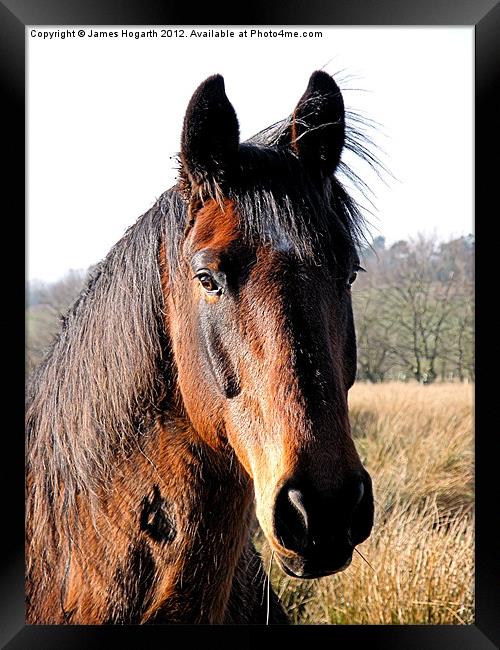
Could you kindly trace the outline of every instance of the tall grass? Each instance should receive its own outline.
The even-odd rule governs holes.
[[[320,580],[302,581],[286,577],[275,565],[271,574],[272,583],[294,623],[377,624],[471,624],[474,620],[474,598],[473,591],[474,565],[472,385],[436,384],[429,386],[414,384],[389,383],[377,385],[356,384],[350,392],[350,413],[353,432],[360,457],[373,478],[376,509],[376,520],[371,537],[358,548],[367,562],[355,553],[350,567],[344,572]],[[263,549],[267,567],[268,551]]]

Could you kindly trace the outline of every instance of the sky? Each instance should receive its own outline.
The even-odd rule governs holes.
[[[384,165],[390,170],[380,178],[363,163],[346,154],[345,159],[373,191],[369,200],[359,197],[366,208],[372,238],[383,234],[388,244],[424,233],[444,240],[473,232],[473,28],[284,27],[290,31],[318,30],[323,36],[287,38],[274,37],[238,36],[243,27],[232,27],[235,37],[197,38],[188,36],[192,28],[183,27],[186,37],[162,37],[160,27],[86,27],[85,33],[64,38],[57,35],[65,27],[26,27],[28,61],[27,278],[54,281],[71,269],[84,269],[102,259],[123,234],[176,180],[176,161],[185,109],[194,90],[207,76],[219,72],[225,79],[226,93],[238,115],[242,140],[291,113],[306,87],[311,72],[323,68],[339,82],[347,109],[357,111],[379,124],[369,132]],[[122,28],[132,32],[156,29],[157,37],[138,38],[122,36]],[[117,32],[117,36],[91,36],[92,31]],[[54,31],[52,38],[37,34]],[[261,31],[280,29],[259,27]]]

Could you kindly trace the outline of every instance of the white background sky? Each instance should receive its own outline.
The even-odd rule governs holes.
[[[388,244],[424,232],[444,239],[473,233],[473,28],[320,28],[323,38],[237,38],[227,39],[159,38],[140,39],[121,38],[121,27],[98,27],[94,29],[119,32],[120,38],[34,38],[27,27],[28,55],[28,277],[53,281],[70,269],[85,268],[103,258],[124,232],[176,179],[175,161],[171,157],[178,151],[184,113],[191,95],[200,82],[211,74],[220,73],[225,77],[226,92],[237,112],[242,140],[290,113],[305,89],[311,72],[322,67],[335,77],[340,70],[346,108],[358,110],[383,126],[373,139],[386,151],[383,159],[396,179],[386,177],[386,185],[362,165],[352,165],[375,192],[375,216],[370,216],[372,236],[385,235]],[[36,27],[37,31],[63,28]]]

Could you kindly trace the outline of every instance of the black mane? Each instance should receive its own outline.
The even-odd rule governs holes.
[[[291,149],[280,144],[291,121],[289,117],[264,129],[240,145],[237,166],[224,189],[224,195],[233,202],[240,219],[240,230],[248,241],[255,240],[278,248],[285,239],[297,259],[318,262],[326,254],[335,256],[335,251],[359,249],[365,241],[364,231],[365,221],[359,205],[349,194],[335,173],[320,183],[311,177],[299,159]],[[174,278],[178,268],[179,254],[186,226],[186,209],[180,188],[176,186],[163,194],[159,201],[161,210],[166,220],[166,243],[170,277]],[[346,128],[346,147],[376,170],[382,165],[370,149],[371,142],[364,131],[357,127],[357,122],[367,125],[361,117],[355,115],[352,125]],[[341,160],[338,171],[363,192],[369,191],[366,185],[346,163]]]

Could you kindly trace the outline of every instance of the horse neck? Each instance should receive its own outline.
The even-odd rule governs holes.
[[[206,622],[219,623],[223,621],[237,565],[249,539],[253,514],[253,490],[250,480],[242,471],[236,459],[214,452],[203,443],[189,423],[175,424],[168,423],[162,427],[160,445],[154,450],[150,449],[147,454],[158,459],[159,476],[164,477],[156,494],[162,493],[164,511],[170,509],[175,514],[176,530],[170,551],[163,545],[163,554],[160,561],[164,563],[165,577],[157,592],[157,597],[144,615],[145,619],[200,623]],[[145,535],[150,536],[155,530],[145,530]],[[151,499],[143,502],[147,510]],[[153,478],[153,490],[158,485]]]
[[[229,463],[206,447],[186,420],[170,420],[166,418],[145,435],[143,443],[117,471],[91,526],[83,506],[78,541],[73,545],[63,609],[71,613],[70,620],[75,623],[139,623],[146,622],[223,623],[236,569],[248,543],[253,515],[253,493],[249,479],[244,477],[237,462]]]

